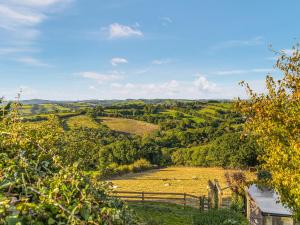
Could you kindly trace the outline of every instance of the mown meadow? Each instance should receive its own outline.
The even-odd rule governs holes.
[[[233,169],[215,168],[186,167],[166,167],[168,168],[156,169],[147,171],[139,173],[133,173],[117,177],[114,177],[111,181],[115,187],[114,190],[119,191],[135,191],[139,192],[143,191],[148,192],[172,192],[192,194],[198,196],[207,195],[207,188],[208,180],[212,180],[217,179],[221,187],[224,188],[228,186],[225,177],[225,173],[232,173],[238,171]],[[247,179],[250,181],[255,178],[254,174],[246,171]],[[230,196],[230,188],[223,192],[225,196]]]

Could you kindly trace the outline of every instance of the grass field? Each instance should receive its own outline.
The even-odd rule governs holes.
[[[117,185],[116,191],[134,191],[157,192],[168,192],[185,193],[197,195],[207,195],[207,184],[208,180],[218,179],[219,182],[222,188],[227,187],[224,175],[226,171],[231,172],[235,170],[227,170],[220,168],[210,168],[188,167],[170,167],[168,168],[153,170],[135,174],[129,174],[122,176],[114,178],[112,182],[116,187]],[[250,180],[254,178],[254,174],[246,173]],[[225,195],[230,195],[229,189],[223,194]]]
[[[21,114],[25,116],[41,114],[48,113],[53,113],[56,111],[63,113],[64,112],[70,112],[70,109],[66,107],[60,106],[62,105],[52,104],[39,104],[37,105],[22,105],[21,110],[20,109]],[[35,110],[33,107],[35,106]]]
[[[183,206],[174,204],[162,203],[153,203],[149,202],[144,204],[140,203],[129,203],[130,208],[134,210],[138,218],[143,222],[147,222],[147,224],[156,225],[189,225],[193,224],[193,220],[195,216],[199,215],[199,210],[189,207],[188,206],[185,210]]]
[[[145,222],[150,225],[226,225],[232,224],[241,225],[248,225],[247,219],[241,214],[228,209],[216,210],[212,210],[204,212],[199,212],[199,210],[189,207],[184,208],[184,207],[179,205],[166,203],[154,203],[148,202],[143,204],[141,203],[129,203],[129,207],[134,210],[136,215],[141,222]]]
[[[184,117],[185,118],[190,119],[197,123],[201,123],[205,121],[203,118],[198,117],[190,115],[186,113],[181,112],[176,110],[168,110],[161,113],[163,114],[167,114],[172,116],[175,117],[176,113],[179,113],[183,115]]]
[[[200,116],[202,115],[208,117],[212,119],[217,119],[219,117],[219,113],[218,110],[227,111],[232,107],[232,104],[230,103],[219,103],[217,104],[209,104],[203,108],[199,110],[199,114]]]
[[[88,128],[98,128],[99,126],[99,124],[91,119],[90,117],[83,115],[79,115],[81,116],[76,116],[68,118],[66,123],[69,128],[71,129],[83,127]]]
[[[100,120],[105,124],[111,129],[117,131],[132,134],[139,135],[141,136],[148,135],[158,130],[159,130],[159,126],[141,121],[134,120],[130,119],[119,118],[105,117],[100,117]]]

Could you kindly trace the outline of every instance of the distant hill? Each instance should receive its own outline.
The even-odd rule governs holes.
[[[131,103],[134,104],[153,104],[164,103],[185,102],[194,101],[196,100],[180,99],[132,99],[120,100],[116,99],[108,100],[100,100],[94,99],[90,100],[66,101],[60,100],[62,101],[54,100],[35,99],[32,99],[28,100],[22,100],[21,103],[25,105],[42,104],[60,104],[79,103],[100,104],[104,106],[109,106],[118,104],[119,105]],[[218,100],[210,99],[200,99],[195,101],[208,102],[229,102],[232,100],[222,99]]]
[[[24,104],[51,104],[56,102],[54,101],[49,100],[37,99],[31,99],[29,100],[22,100],[21,103]]]

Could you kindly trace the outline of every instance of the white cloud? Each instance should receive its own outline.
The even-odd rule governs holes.
[[[293,54],[296,50],[294,49],[285,49],[281,50],[282,52],[289,56],[292,56]]]
[[[194,84],[197,88],[198,90],[202,92],[205,91],[212,92],[216,91],[216,89],[217,85],[214,83],[207,80],[207,78],[201,75],[199,75],[196,79],[195,81],[194,79]]]
[[[122,98],[188,98],[192,99],[205,98],[211,98],[215,97],[220,90],[215,83],[209,81],[203,76],[198,76],[195,80],[191,81],[186,81],[172,80],[164,82],[154,83],[124,83],[126,84],[118,83],[111,83],[109,93],[113,96],[122,96]]]
[[[164,26],[168,26],[169,24],[173,23],[173,20],[169,17],[161,17],[160,20],[162,25]]]
[[[142,37],[143,35],[142,31],[141,31],[137,28],[132,26],[128,26],[117,23],[114,23],[109,25],[109,27],[110,28],[105,28],[106,31],[108,29],[108,37],[111,39],[123,38],[136,37]]]
[[[235,75],[242,74],[246,73],[246,70],[226,70],[222,71],[218,71],[213,74],[220,75]]]
[[[42,22],[45,17],[46,16],[38,12],[35,12],[24,9],[19,9],[9,6],[1,4],[0,5],[0,27],[1,27],[8,30],[13,30],[17,28],[19,27],[17,26],[34,26]]]
[[[167,64],[171,63],[173,61],[170,59],[156,59],[158,60],[154,60],[153,59],[152,64],[156,65],[160,65]]]
[[[25,85],[21,85],[18,89],[19,90],[15,90],[14,95],[16,95],[16,93],[20,93],[21,100],[22,99],[28,99],[33,98],[39,94],[38,91],[30,87]]]
[[[67,4],[73,0],[0,0],[0,54],[11,54],[19,52],[32,52],[32,47],[37,39],[41,35],[40,26],[55,10],[55,9]],[[9,48],[6,46],[10,46]]]
[[[79,73],[80,76],[84,78],[91,79],[97,81],[98,84],[101,84],[111,82],[122,79],[122,77],[118,72],[114,71],[113,72],[105,74],[93,72],[83,72]]]
[[[23,63],[30,66],[45,67],[49,67],[50,65],[39,60],[35,58],[29,57],[24,57],[22,58],[18,58],[16,61]]]
[[[263,44],[263,37],[259,36],[253,38],[245,40],[233,40],[222,42],[212,47],[213,50],[223,49],[230,48],[240,47],[255,46]]]
[[[237,75],[251,73],[268,73],[274,71],[274,69],[270,68],[254,68],[256,69],[240,70],[231,70],[217,71],[212,74],[221,75]]]
[[[14,47],[6,47],[4,48],[0,48],[0,55],[4,55],[17,53],[28,52],[37,52],[38,50],[39,49],[30,48]]]
[[[10,1],[12,3],[25,6],[34,7],[47,7],[52,6],[56,4],[68,3],[72,1],[70,0],[7,0]]]
[[[36,98],[62,100],[94,99],[126,99],[130,98],[135,99],[142,98],[149,99],[153,98],[194,99],[231,99],[236,97],[247,98],[246,92],[244,88],[238,85],[238,81],[234,81],[225,85],[217,84],[209,80],[202,75],[198,75],[194,80],[185,81],[175,80],[171,80],[163,82],[153,83],[136,83],[130,82],[124,83],[120,81],[109,81],[107,85],[102,85],[100,89],[96,84],[98,76],[91,75],[89,79],[95,82],[88,86],[83,86],[81,90],[79,87],[71,88],[66,92],[65,87],[54,87],[50,90],[36,89],[31,88],[26,85],[18,86],[18,88],[10,88],[0,87],[0,96],[4,95],[8,99],[13,99],[20,90],[21,87],[23,90],[22,99],[29,99]],[[266,91],[264,80],[253,80],[248,83],[257,92],[261,93]]]
[[[113,66],[116,66],[120,64],[124,64],[128,63],[128,60],[124,58],[123,58],[115,57],[117,58],[112,58],[111,61],[110,61]]]
[[[147,83],[149,84],[143,83],[128,83],[124,84],[116,83],[111,84],[111,87],[117,91],[125,95],[130,96],[138,95],[145,96],[160,96],[158,95],[167,96],[171,96],[179,92],[180,92],[180,84],[179,82],[175,80],[165,82],[161,83]]]

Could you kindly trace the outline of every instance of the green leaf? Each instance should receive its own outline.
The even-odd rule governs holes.
[[[8,225],[15,225],[20,223],[20,222],[17,216],[7,216],[9,217],[5,217],[7,218],[5,219]]]
[[[50,217],[48,220],[48,225],[51,225],[56,223],[56,221],[52,218]]]

